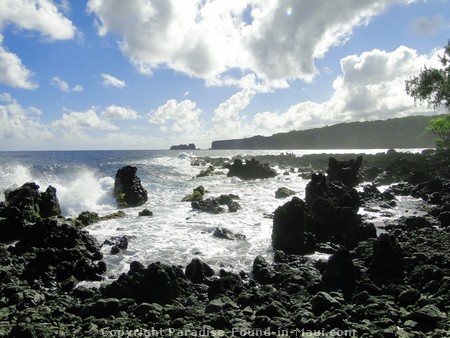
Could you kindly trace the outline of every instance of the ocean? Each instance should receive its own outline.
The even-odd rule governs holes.
[[[313,153],[378,153],[386,149],[360,150],[335,150],[250,150],[198,150],[187,153],[179,151],[57,151],[27,152],[0,152],[0,201],[4,200],[4,191],[27,182],[35,182],[44,190],[50,185],[55,186],[64,217],[76,217],[83,211],[92,211],[104,215],[120,210],[112,196],[116,171],[126,165],[137,166],[137,174],[148,193],[149,200],[141,207],[121,209],[126,212],[126,217],[92,224],[85,229],[101,243],[113,237],[125,235],[130,238],[128,249],[116,255],[111,255],[109,245],[103,246],[104,259],[108,267],[106,280],[114,280],[122,273],[128,271],[130,262],[136,260],[146,264],[158,261],[170,264],[185,266],[196,256],[216,269],[250,272],[254,257],[261,255],[271,262],[273,251],[271,245],[272,220],[268,216],[290,199],[275,199],[275,191],[280,187],[286,187],[296,192],[296,196],[304,198],[307,181],[291,171],[287,176],[284,169],[276,168],[279,174],[276,178],[245,181],[224,175],[196,178],[200,171],[207,168],[208,164],[197,166],[190,165],[198,157],[223,157],[231,159],[237,155],[275,155],[288,152],[297,156]],[[242,209],[235,213],[211,214],[195,211],[191,207],[189,202],[182,202],[183,197],[189,194],[200,184],[208,191],[205,197],[217,197],[223,194],[237,194]],[[386,219],[421,209],[422,202],[409,197],[400,197],[397,206],[384,213],[361,210],[362,214],[381,230]],[[243,240],[230,240],[213,237],[213,233],[217,226],[245,236]],[[139,217],[138,213],[146,208],[154,212],[152,217]],[[316,258],[327,258],[322,254],[315,254]]]

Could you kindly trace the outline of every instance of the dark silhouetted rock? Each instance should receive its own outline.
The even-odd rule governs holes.
[[[263,284],[267,284],[273,282],[274,276],[274,271],[271,265],[269,265],[265,259],[261,256],[260,255],[255,258],[255,259],[253,263],[252,272],[253,278],[257,281]]]
[[[221,227],[217,227],[213,232],[213,236],[217,238],[231,240],[245,240],[246,238],[246,236],[241,234],[236,234],[231,231],[231,230]]]
[[[84,211],[85,212],[81,212],[77,219],[85,226],[98,222],[100,219],[100,217],[98,213],[94,212]]]
[[[126,274],[122,274],[118,279],[111,284],[102,288],[102,293],[105,297],[112,298],[131,298],[138,302],[143,302],[163,304],[171,303],[176,299],[189,293],[190,288],[183,272],[179,267],[166,265],[158,262],[150,264],[146,269],[140,268]]]
[[[136,176],[137,168],[132,166],[125,166],[117,171],[115,178],[114,191],[114,195],[116,200],[121,207],[133,207],[142,205],[146,202],[148,198],[147,191],[143,187],[140,179]]]
[[[335,291],[342,290],[344,295],[349,296],[353,291],[355,287],[357,278],[356,270],[351,258],[350,253],[346,248],[342,247],[328,259],[325,271],[322,277],[322,286],[325,291]]]
[[[374,244],[374,255],[369,267],[369,272],[372,279],[375,283],[382,284],[389,281],[393,281],[399,279],[403,279],[404,274],[403,269],[403,260],[401,248],[394,235],[386,233],[382,233]]]
[[[145,209],[141,211],[138,214],[138,216],[142,217],[146,217],[153,216],[153,212],[148,209]]]
[[[185,272],[186,277],[194,283],[203,283],[206,277],[210,277],[214,275],[214,270],[207,264],[202,261],[198,258],[194,258],[186,267]]]
[[[190,202],[193,209],[214,214],[217,214],[222,213],[226,211],[224,208],[220,206],[219,202],[214,198],[210,198],[203,200]]]
[[[327,172],[327,179],[330,181],[339,181],[349,187],[355,187],[359,183],[358,172],[361,166],[362,162],[362,156],[357,156],[356,160],[352,159],[345,161],[339,161],[331,157],[329,160]]]
[[[275,250],[280,250],[290,254],[304,254],[314,252],[315,248],[315,238],[309,231],[309,216],[307,212],[305,203],[300,199],[294,196],[292,200],[277,208],[274,214],[272,234],[272,245]]]
[[[262,164],[258,161],[254,159],[249,160],[245,160],[245,164],[239,159],[235,159],[234,164],[225,166],[229,169],[227,176],[230,177],[236,176],[242,179],[247,180],[263,178],[268,178],[275,177],[277,174],[274,169],[270,168],[268,164]]]

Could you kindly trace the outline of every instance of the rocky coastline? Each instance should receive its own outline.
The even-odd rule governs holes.
[[[357,156],[313,155],[296,159],[288,154],[275,158],[259,158],[245,163],[272,175],[269,165],[258,165],[259,161],[291,169],[310,179],[304,200],[294,197],[274,211],[272,241],[274,248],[274,263],[270,264],[261,256],[255,257],[252,270],[238,273],[224,270],[214,271],[195,256],[187,267],[175,266],[155,262],[145,266],[138,262],[131,263],[129,271],[110,284],[96,289],[77,286],[80,281],[101,281],[106,268],[98,242],[82,228],[86,225],[100,220],[94,213],[86,213],[73,220],[64,219],[59,208],[56,189],[50,187],[41,193],[37,184],[29,183],[8,193],[0,209],[0,337],[137,337],[141,336],[178,337],[218,336],[225,337],[329,337],[333,336],[368,337],[446,337],[450,330],[450,154],[429,152],[410,154],[391,151],[386,154]],[[382,234],[377,237],[372,223],[360,217],[358,210],[369,205],[392,205],[398,195],[410,195],[425,200],[430,207],[427,216],[404,216],[390,221]],[[141,193],[131,202],[141,206],[146,196],[133,168],[131,172],[132,191]],[[331,253],[328,261],[314,260],[303,255],[317,250]],[[195,190],[188,201],[202,209],[203,193]],[[124,194],[125,189],[115,195],[124,208],[131,203]],[[122,237],[112,243],[119,251],[128,241]],[[361,181],[370,182],[359,192],[354,188]],[[392,183],[391,187],[382,193],[377,186]],[[238,174],[247,179],[252,179],[246,172]],[[246,166],[238,162],[238,170]]]

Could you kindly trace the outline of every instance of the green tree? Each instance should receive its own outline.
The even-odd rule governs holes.
[[[436,142],[438,149],[450,149],[450,114],[446,115],[446,116],[430,120],[427,130],[439,136],[439,138]]]
[[[443,67],[438,69],[425,67],[423,71],[418,75],[413,77],[406,81],[406,90],[407,94],[413,97],[415,102],[426,102],[429,108],[435,109],[443,105],[444,107],[448,109],[450,105],[450,39],[444,49],[444,54],[439,57],[441,63]]]
[[[425,67],[423,71],[418,75],[413,77],[406,81],[406,90],[407,94],[413,97],[415,102],[426,102],[429,108],[435,109],[441,106],[448,110],[450,107],[450,39],[444,49],[444,54],[439,57],[442,68],[437,69]],[[427,130],[439,136],[439,138],[436,142],[437,147],[441,149],[450,149],[450,113],[449,115],[431,120],[428,125]]]

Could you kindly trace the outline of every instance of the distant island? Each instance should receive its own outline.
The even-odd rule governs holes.
[[[195,145],[196,144],[191,143],[187,145],[187,144],[174,145],[170,147],[170,150],[195,150],[197,149]]]
[[[434,141],[435,135],[426,131],[429,121],[439,116],[411,116],[409,117],[363,122],[359,122],[343,123],[325,127],[306,130],[294,131],[283,133],[278,133],[271,136],[254,136],[249,138],[213,141],[210,149],[366,149],[411,148],[427,148],[436,146]]]

